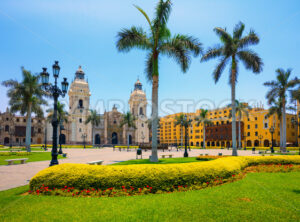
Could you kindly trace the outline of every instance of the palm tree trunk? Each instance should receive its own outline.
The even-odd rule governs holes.
[[[232,68],[231,73],[232,71],[231,88],[231,93],[232,111],[232,150],[232,156],[237,156],[236,136],[236,108],[235,93],[236,69],[235,59],[233,56],[232,61]]]
[[[282,103],[282,129],[283,134],[282,135],[282,146],[281,151],[286,152],[286,111],[285,102],[285,98],[283,98]]]
[[[203,147],[205,150],[205,124],[203,122]]]
[[[154,58],[154,73],[152,79],[152,152],[150,160],[152,162],[158,162],[157,145],[157,139],[158,119],[158,83],[159,79],[158,74],[158,63],[157,58]]]
[[[238,147],[240,150],[241,146],[241,120],[240,122],[241,118],[239,117],[238,125],[239,129],[238,128],[239,133],[238,138]]]
[[[31,147],[30,149],[31,141],[31,116],[32,106],[30,103],[28,106],[26,121],[27,121],[26,124],[26,137],[25,144],[27,152],[31,152]]]

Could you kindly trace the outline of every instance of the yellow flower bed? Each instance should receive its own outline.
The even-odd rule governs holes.
[[[174,164],[159,164],[155,165],[151,164],[110,166],[95,166],[84,164],[73,164],[67,163],[47,168],[41,171],[32,178],[30,182],[30,189],[34,190],[44,185],[51,188],[74,187],[77,189],[96,188],[106,189],[112,187],[119,189],[123,186],[143,187],[149,185],[155,190],[166,190],[175,185],[185,185],[190,186],[204,183],[205,181],[209,181],[216,178],[229,178],[233,175],[240,173],[247,166],[263,164],[300,164],[300,156],[271,156],[269,157],[230,157],[222,158],[210,161],[202,162]]]

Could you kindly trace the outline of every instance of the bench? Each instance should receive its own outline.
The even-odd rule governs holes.
[[[87,164],[92,165],[102,165],[103,161],[104,160],[99,160],[95,161],[92,161],[87,163]]]
[[[28,159],[29,158],[21,158],[19,159],[6,159],[5,161],[9,162],[8,163],[8,165],[13,165],[15,161],[20,161],[21,164],[25,164]]]
[[[161,157],[164,158],[166,157],[164,156],[169,156],[169,158],[172,158],[173,156],[173,154],[162,154]]]

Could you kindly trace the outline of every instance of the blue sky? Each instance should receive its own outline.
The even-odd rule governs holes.
[[[144,75],[145,51],[135,50],[125,54],[117,52],[115,45],[117,32],[132,25],[148,27],[144,17],[134,8],[133,4],[140,5],[152,18],[156,1],[150,0],[89,0],[85,1],[67,0],[22,0],[0,0],[0,65],[1,69],[0,81],[6,80],[10,78],[21,80],[21,74],[20,67],[23,66],[34,73],[40,72],[43,66],[50,68],[54,60],[59,60],[61,67],[61,77],[65,76],[70,80],[74,78],[75,71],[81,64],[88,78],[92,95],[91,100],[92,109],[103,100],[107,109],[111,109],[108,105],[109,101],[116,100],[127,102],[134,83],[139,75],[149,100],[151,100],[151,85],[145,81]],[[257,32],[261,39],[259,45],[252,47],[262,58],[264,63],[264,68],[262,74],[256,75],[240,66],[237,89],[237,98],[246,102],[263,104],[267,107],[265,99],[267,89],[261,84],[275,77],[275,68],[293,68],[293,76],[300,76],[299,52],[300,48],[300,0],[294,0],[246,0],[208,0],[174,0],[172,13],[168,25],[173,35],[179,33],[195,36],[203,43],[204,49],[219,42],[213,30],[214,26],[225,27],[231,31],[236,23],[242,20],[246,25],[246,33],[252,28]],[[212,71],[218,60],[200,64],[200,57],[193,59],[191,66],[186,74],[181,73],[179,66],[172,60],[168,58],[163,58],[160,63],[159,99],[168,109],[168,113],[184,111],[176,102],[181,103],[194,101],[198,105],[190,106],[187,111],[192,111],[202,105],[206,104],[208,108],[216,108],[228,104],[230,99],[230,88],[228,84],[228,69],[225,70],[219,82],[215,84],[212,79]],[[0,86],[0,111],[4,111],[7,106],[6,89]],[[166,115],[165,111],[160,111],[160,115]]]

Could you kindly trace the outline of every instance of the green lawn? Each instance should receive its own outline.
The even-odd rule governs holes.
[[[159,159],[159,162],[150,162],[150,160],[148,159],[144,159],[130,160],[117,163],[113,164],[116,165],[124,165],[141,164],[165,164],[180,163],[197,162],[199,162],[199,160],[196,160],[196,157],[189,157],[187,158],[169,158]]]
[[[28,158],[27,162],[33,162],[38,161],[51,160],[51,153],[49,152],[31,152],[30,155],[20,156],[14,155],[4,156],[0,156],[0,165],[7,165],[7,161],[6,163],[5,159],[13,159]],[[62,159],[63,158],[60,154],[58,157],[58,159]]]
[[[44,150],[44,148],[37,147],[33,147],[32,146],[31,151],[38,151],[43,152]],[[7,147],[3,148],[0,148],[0,151],[10,151],[11,149]],[[20,148],[21,151],[26,151],[26,148],[22,148],[24,147]],[[20,149],[17,147],[13,147],[13,151],[15,149]],[[48,147],[48,150],[51,150],[51,148],[49,149]]]
[[[300,221],[300,214],[299,210],[300,206],[300,172],[294,172],[292,173],[250,173],[242,180],[232,183],[206,189],[179,193],[148,195],[128,197],[102,198],[79,198],[52,196],[35,196],[29,195],[21,196],[20,194],[28,190],[28,186],[18,188],[0,192],[0,221]]]

